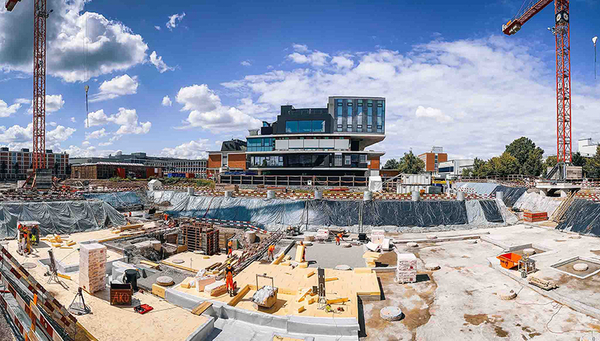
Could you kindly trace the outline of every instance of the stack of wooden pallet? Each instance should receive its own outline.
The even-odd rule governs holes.
[[[547,212],[534,212],[526,211],[523,213],[523,217],[524,221],[529,222],[537,222],[544,221],[548,220],[548,217]]]

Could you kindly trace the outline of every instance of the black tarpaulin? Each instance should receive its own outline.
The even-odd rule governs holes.
[[[556,229],[566,231],[576,232],[582,234],[589,234],[597,236],[600,236],[600,203],[582,199],[576,199],[567,210],[563,218],[563,221],[557,225]]]

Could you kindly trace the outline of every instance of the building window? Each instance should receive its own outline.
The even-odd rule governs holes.
[[[379,102],[377,108],[377,132],[383,132],[383,103],[381,102]]]
[[[337,167],[341,167],[342,165],[342,155],[335,155],[334,162],[334,166]]]
[[[357,132],[362,132],[363,116],[363,112],[362,103],[360,102],[358,103],[357,112]]]
[[[300,133],[321,132],[325,132],[325,120],[307,120],[305,121],[286,121],[286,133]]]
[[[372,126],[373,122],[372,113],[373,115],[372,107],[372,103],[370,103],[368,104],[367,113],[367,130],[368,132],[372,132]]]
[[[345,160],[344,165],[346,166],[350,166],[351,164],[351,155],[345,155],[344,162]]]
[[[226,167],[228,164],[228,156],[227,154],[223,154],[222,159],[222,167]]]

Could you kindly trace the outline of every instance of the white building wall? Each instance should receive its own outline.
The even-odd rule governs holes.
[[[582,156],[587,157],[592,157],[596,155],[596,151],[597,149],[598,143],[593,141],[591,138],[585,138],[587,139],[582,139],[578,140],[578,151]]]

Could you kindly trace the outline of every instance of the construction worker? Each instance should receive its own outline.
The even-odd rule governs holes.
[[[335,236],[336,244],[336,245],[340,245],[340,234],[338,234]]]
[[[301,263],[302,262],[306,262],[306,256],[305,258],[306,252],[306,248],[303,243],[303,241],[300,241],[300,245],[303,246],[304,246],[302,253]]]
[[[275,246],[276,245],[272,244],[268,247],[268,259],[269,261],[273,261],[274,259],[274,254]]]
[[[226,283],[227,291],[230,295],[230,297],[234,297],[234,292],[233,273],[233,267],[231,263],[231,259],[227,262],[227,266],[225,270],[226,278]]]
[[[230,239],[227,245],[227,258],[230,258],[232,256],[233,244],[232,240]]]
[[[168,220],[168,216],[169,218],[168,213],[167,215],[165,212],[164,217],[165,222],[169,221]]]

